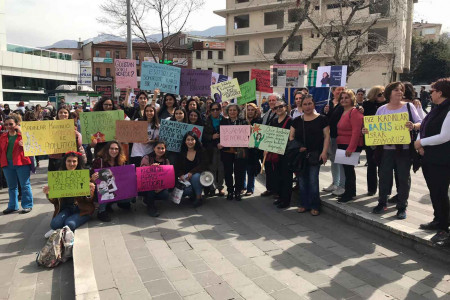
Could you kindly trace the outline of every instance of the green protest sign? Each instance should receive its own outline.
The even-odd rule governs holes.
[[[114,110],[110,111],[86,112],[80,114],[81,131],[83,144],[90,144],[94,139],[98,142],[106,142],[114,140],[116,132],[116,120],[124,120],[124,112],[121,110]]]
[[[247,82],[241,85],[240,84],[240,88],[242,96],[237,98],[238,104],[241,105],[256,100],[256,79]]]
[[[49,198],[62,198],[67,197],[90,196],[90,179],[89,170],[74,170],[72,171],[54,171],[48,172]]]
[[[276,127],[268,126],[260,124],[254,124],[251,129],[251,133],[249,141],[249,148],[257,148],[266,151],[279,154],[284,155],[285,150],[289,136],[290,130]]]

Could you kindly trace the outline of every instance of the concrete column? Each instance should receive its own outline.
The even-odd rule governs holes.
[[[5,0],[0,0],[0,51],[6,51],[6,36],[5,17]]]

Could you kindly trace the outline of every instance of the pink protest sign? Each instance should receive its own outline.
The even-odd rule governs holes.
[[[115,62],[116,88],[126,88],[128,87],[133,88],[137,88],[137,79],[136,64],[136,60],[122,59],[116,59]]]
[[[225,147],[249,147],[250,125],[220,125],[220,144]]]
[[[159,190],[171,188],[175,187],[175,178],[174,169],[172,165],[154,165],[156,166],[137,167],[136,172],[138,192],[147,191]]]

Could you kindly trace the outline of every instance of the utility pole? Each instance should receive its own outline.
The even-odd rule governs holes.
[[[132,50],[132,43],[131,24],[131,0],[126,0],[127,6],[127,59],[133,59]],[[132,88],[131,93],[134,93],[134,89],[133,90]],[[126,101],[128,101],[128,99],[123,100]],[[133,105],[134,105],[134,103],[130,104]]]

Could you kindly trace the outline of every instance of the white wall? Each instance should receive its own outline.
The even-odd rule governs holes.
[[[0,51],[2,51],[6,50],[6,34],[5,21],[5,17],[4,8],[5,0],[0,0]]]

